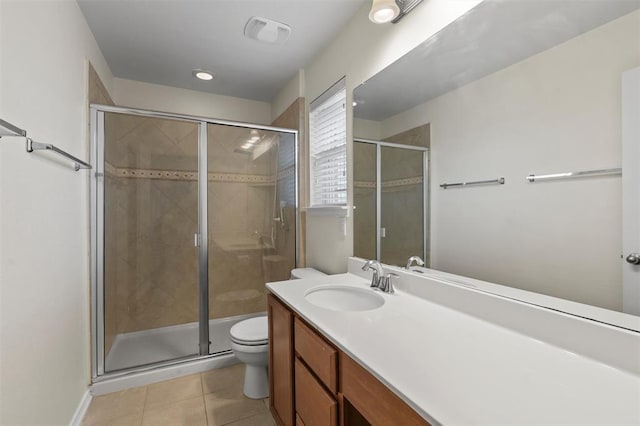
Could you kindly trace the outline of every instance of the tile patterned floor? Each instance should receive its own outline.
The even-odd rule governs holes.
[[[275,426],[268,408],[268,398],[261,400],[254,400],[245,397],[242,392],[244,365],[239,364],[231,367],[213,370],[203,373],[179,378],[142,387],[134,388],[110,394],[94,397],[83,420],[83,425],[170,425],[251,426]]]

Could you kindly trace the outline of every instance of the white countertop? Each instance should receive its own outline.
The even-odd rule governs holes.
[[[379,379],[430,422],[448,425],[543,425],[590,424],[613,425],[640,424],[640,378],[637,371],[622,369],[518,331],[432,301],[428,298],[407,292],[411,286],[402,286],[402,280],[424,280],[425,286],[436,285],[429,278],[401,276],[394,295],[382,294],[386,303],[378,309],[358,312],[337,312],[318,307],[306,301],[304,296],[306,291],[316,286],[335,284],[367,288],[370,281],[354,274],[341,274],[318,278],[270,283],[266,287],[331,341]],[[611,351],[625,350],[640,363],[640,336],[620,329],[631,346],[607,348]],[[517,308],[518,302],[500,300],[508,309]],[[496,297],[491,295],[476,295],[470,289],[469,298]],[[575,340],[574,330],[569,324],[565,330]],[[580,338],[592,338],[588,331],[580,331]],[[541,309],[533,307],[522,307],[523,317],[528,309]],[[602,336],[602,330],[596,330],[595,336]],[[559,318],[563,321],[575,321],[570,318]],[[549,311],[547,315],[564,315]],[[609,326],[607,332],[618,333]],[[604,327],[594,322],[593,327]]]

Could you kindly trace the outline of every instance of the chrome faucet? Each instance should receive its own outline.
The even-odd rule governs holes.
[[[414,261],[416,265],[420,266],[424,266],[425,264],[423,260],[418,256],[411,256],[408,260],[405,269],[411,269],[409,268],[413,265]]]
[[[381,265],[378,261],[374,260],[368,260],[361,269],[364,271],[373,270],[373,274],[371,283],[369,287],[376,288],[381,288],[384,273]]]
[[[387,293],[391,294],[395,292],[392,279],[400,276],[394,273],[387,273],[381,281],[381,283],[380,290],[386,293]]]

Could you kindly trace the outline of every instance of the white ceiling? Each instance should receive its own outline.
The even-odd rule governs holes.
[[[381,121],[541,52],[639,8],[640,0],[485,0],[466,14],[361,85],[354,92],[354,98],[358,103],[353,114],[358,118]]]
[[[271,101],[290,79],[327,45],[366,0],[77,0],[113,74],[117,77],[262,101]],[[245,38],[243,34],[245,23],[253,16],[265,17],[291,25],[291,36],[284,45],[272,45]],[[198,68],[212,70],[217,76],[211,82],[203,82],[192,78],[192,70]]]

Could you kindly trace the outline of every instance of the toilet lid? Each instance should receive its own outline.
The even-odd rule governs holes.
[[[255,345],[264,344],[268,343],[268,321],[266,316],[261,316],[244,320],[237,323],[231,327],[230,332],[231,339],[237,343]]]

